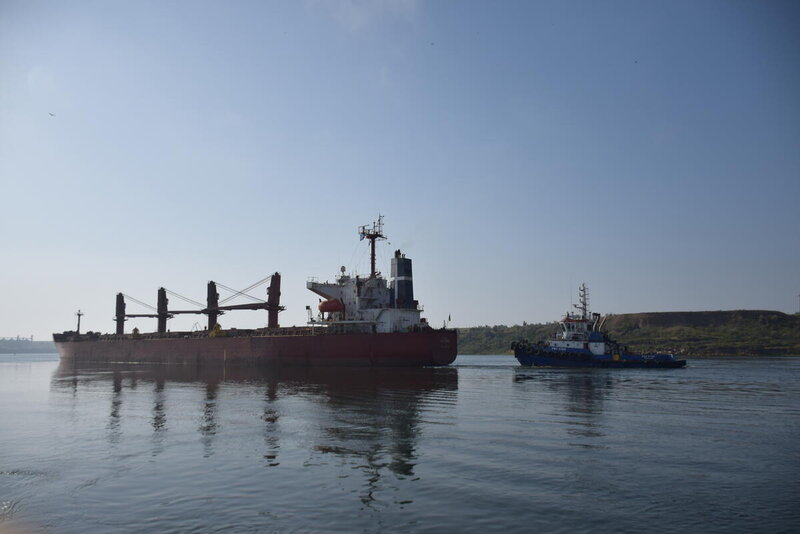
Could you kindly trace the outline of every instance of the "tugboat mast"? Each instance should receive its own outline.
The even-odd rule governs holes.
[[[581,312],[581,319],[585,320],[588,319],[589,308],[588,307],[588,290],[584,282],[579,288],[579,304],[573,306]]]
[[[359,227],[360,240],[367,238],[370,242],[370,264],[371,268],[370,273],[370,278],[374,278],[377,274],[376,269],[376,262],[375,241],[378,239],[386,239],[382,232],[383,232],[383,216],[379,215],[378,220],[372,224],[372,228],[365,225]]]

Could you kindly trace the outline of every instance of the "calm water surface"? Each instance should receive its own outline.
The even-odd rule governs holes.
[[[692,360],[688,368],[675,370],[568,370],[519,368],[512,357],[460,356],[452,368],[407,370],[303,369],[254,372],[187,367],[114,366],[74,368],[60,365],[55,356],[0,356],[0,532],[82,533],[87,532],[525,532],[798,532],[800,518],[800,357]]]

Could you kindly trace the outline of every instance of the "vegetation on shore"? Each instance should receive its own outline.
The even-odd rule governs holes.
[[[777,355],[800,354],[800,314],[789,315],[781,312],[757,310],[737,310],[733,311],[691,312],[662,312],[612,315],[608,316],[603,329],[614,339],[629,346],[632,351],[672,353],[685,356],[736,355]],[[557,327],[556,323],[538,324],[524,324],[511,326],[499,325],[459,329],[459,354],[511,354],[510,343],[522,339],[537,341],[548,338]]]

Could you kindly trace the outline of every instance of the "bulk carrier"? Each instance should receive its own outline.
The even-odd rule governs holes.
[[[365,277],[348,275],[344,266],[334,282],[307,281],[307,288],[321,297],[316,317],[308,305],[309,321],[304,327],[279,327],[277,314],[285,308],[280,305],[280,273],[271,274],[266,300],[247,304],[227,305],[220,301],[216,282],[208,282],[206,304],[195,310],[170,310],[166,288],[159,288],[157,306],[151,314],[126,314],[126,295],[118,293],[116,303],[116,334],[80,333],[80,310],[77,330],[52,335],[62,361],[200,364],[238,363],[245,364],[385,366],[443,366],[454,362],[457,351],[457,332],[453,329],[433,329],[421,315],[421,309],[414,297],[411,259],[397,250],[391,260],[391,277],[387,280],[376,268],[375,241],[387,239],[383,233],[383,220],[380,216],[372,225],[359,227],[360,240],[368,240],[370,248],[370,274]],[[218,322],[218,316],[231,310],[267,310],[267,327],[254,329],[222,329]],[[175,332],[167,330],[167,321],[177,314],[205,314],[209,322],[205,330]],[[125,332],[125,321],[130,318],[157,318],[157,331],[153,333]]]

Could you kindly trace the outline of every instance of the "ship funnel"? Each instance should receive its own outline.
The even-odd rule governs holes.
[[[394,291],[391,295],[392,305],[397,308],[403,308],[414,309],[418,306],[414,299],[413,288],[412,261],[403,254],[397,249],[394,256],[391,261],[391,273]]]

